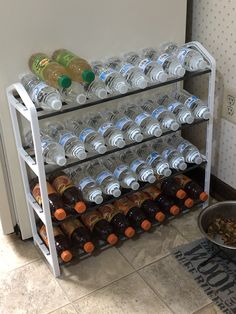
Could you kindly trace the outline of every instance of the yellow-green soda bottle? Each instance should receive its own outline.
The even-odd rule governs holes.
[[[84,59],[83,59],[71,52],[65,49],[59,49],[54,52],[52,56],[52,59],[60,64],[66,68],[68,73],[74,82],[75,81],[81,83],[90,83],[95,79],[95,75],[91,67],[88,62]]]
[[[43,53],[35,53],[30,57],[29,62],[29,66],[31,70],[35,75],[48,84],[56,88],[69,88],[72,82],[71,79],[68,75],[67,71],[63,66],[58,63],[54,61],[45,54]]]

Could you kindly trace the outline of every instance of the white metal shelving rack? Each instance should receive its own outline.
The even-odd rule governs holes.
[[[66,106],[60,113],[45,113],[41,111],[38,112],[35,106],[21,83],[15,83],[7,88],[7,95],[18,153],[23,181],[27,202],[34,243],[41,251],[47,260],[55,276],[60,276],[60,268],[55,245],[53,233],[52,222],[47,194],[46,181],[46,171],[41,149],[39,125],[39,120],[53,116],[62,114],[70,111],[77,110],[116,99],[123,98],[130,95],[139,93],[166,85],[175,84],[177,89],[181,87],[181,82],[189,76],[184,78],[174,79],[164,83],[150,86],[144,90],[131,91],[125,95],[114,96],[104,100],[86,104],[82,106]],[[186,43],[186,46],[195,48],[203,55],[210,65],[209,70],[190,74],[189,78],[198,75],[209,74],[208,97],[208,105],[210,110],[211,116],[207,122],[206,145],[206,160],[207,162],[205,170],[205,191],[209,192],[210,183],[211,163],[212,137],[214,98],[215,76],[216,67],[215,60],[201,44],[197,42]],[[17,115],[18,114],[22,115],[30,123],[35,151],[34,159],[23,146],[21,136],[21,131]],[[42,197],[42,207],[37,204],[30,192],[29,182],[26,164],[31,169],[38,178]],[[45,224],[49,243],[49,248],[47,248],[39,236],[37,230],[35,215]],[[207,202],[202,205],[206,206]],[[68,164],[69,168],[72,164]]]

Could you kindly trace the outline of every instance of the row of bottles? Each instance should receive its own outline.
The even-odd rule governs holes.
[[[136,192],[128,196],[115,201],[111,204],[107,204],[100,207],[95,211],[83,214],[78,218],[71,218],[61,222],[59,226],[53,228],[57,252],[61,259],[66,263],[72,259],[71,247],[82,250],[87,253],[92,253],[97,243],[95,239],[103,241],[115,246],[120,237],[132,238],[138,230],[148,231],[152,225],[156,221],[160,223],[164,222],[170,215],[175,216],[179,214],[184,208],[191,208],[194,204],[194,200],[206,201],[208,196],[198,185],[189,178],[183,175],[179,175],[172,179],[164,182],[160,187],[153,185],[146,188],[142,191]],[[48,241],[45,225],[39,226],[39,234],[48,247]]]
[[[102,99],[107,97],[107,94],[125,94],[129,89],[146,88],[148,83],[164,82],[169,78],[184,76],[185,71],[195,71],[207,68],[207,63],[197,50],[185,46],[179,47],[172,43],[166,45],[162,45],[160,49],[151,48],[143,49],[140,53],[134,52],[125,53],[120,57],[113,57],[108,59],[103,62],[99,61],[94,61],[90,64],[84,59],[65,49],[60,49],[55,51],[51,58],[43,53],[37,53],[31,56],[29,60],[29,66],[34,75],[28,73],[20,76],[21,81],[34,103],[38,106],[45,110],[60,110],[62,105],[62,101],[75,104],[83,104],[89,99]]]

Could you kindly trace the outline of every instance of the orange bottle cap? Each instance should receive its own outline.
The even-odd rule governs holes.
[[[64,220],[66,217],[66,213],[64,209],[62,208],[58,208],[54,213],[55,218],[58,220]]]
[[[114,234],[113,233],[109,235],[107,239],[107,242],[111,245],[115,245],[118,241],[118,237]]]
[[[200,195],[200,197],[199,197],[201,201],[205,201],[204,202],[208,200],[208,194],[206,192],[202,192]]]
[[[183,189],[179,189],[176,194],[176,197],[179,199],[184,199],[186,197],[186,193]]]
[[[80,201],[76,203],[74,207],[74,209],[75,209],[77,213],[83,213],[86,209],[86,204],[82,201]]]
[[[187,198],[184,203],[184,205],[188,208],[192,208],[194,204],[194,203],[193,199],[189,198]]]
[[[72,253],[68,250],[66,250],[62,252],[60,258],[61,256],[61,259],[65,262],[69,262],[72,258]]]
[[[166,216],[165,215],[165,214],[161,212],[157,212],[156,216],[155,214],[155,219],[159,222],[163,222],[164,221]]]
[[[135,231],[134,228],[130,227],[126,228],[126,229],[124,233],[127,238],[130,238],[134,236],[135,235]]]
[[[178,206],[174,205],[170,208],[170,213],[175,216],[179,214],[180,210],[180,208]]]
[[[150,220],[149,222],[146,218],[141,224],[141,228],[146,231],[148,231],[151,227],[151,225]]]
[[[89,253],[93,252],[94,248],[95,248],[93,243],[92,242],[89,242],[85,243],[83,248],[86,253]]]

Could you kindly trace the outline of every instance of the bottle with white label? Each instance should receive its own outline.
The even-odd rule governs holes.
[[[42,152],[45,162],[49,164],[62,166],[66,164],[65,152],[62,146],[56,142],[48,135],[41,130],[40,132],[40,136]],[[34,148],[33,142],[32,135],[31,131],[28,131],[25,137],[25,144],[32,148]]]
[[[73,181],[78,188],[79,188],[82,193],[84,200],[98,204],[100,204],[103,202],[102,191],[101,189],[93,178],[89,175],[84,167],[78,166],[70,172],[70,176]]]
[[[87,166],[87,171],[91,177],[93,177],[101,188],[104,194],[109,195],[111,195],[115,197],[119,197],[121,194],[119,181],[115,178],[111,171],[110,171],[103,165],[98,161],[95,161]]]
[[[136,190],[139,188],[139,184],[135,175],[129,168],[127,164],[123,163],[118,157],[116,153],[111,156],[109,156],[103,160],[103,164],[107,167],[106,168],[110,170],[117,179],[122,187],[128,189]]]
[[[107,96],[107,89],[105,83],[97,78],[95,78],[95,80],[90,83],[86,84],[84,84],[84,88],[86,92],[87,98],[92,100],[99,99],[105,99]]]
[[[202,102],[199,98],[191,94],[184,90],[183,90],[178,92],[179,91],[173,93],[174,98],[181,102],[182,103],[188,108],[191,110],[195,118],[200,119],[204,119],[206,120],[210,118],[210,114],[208,106]]]
[[[115,126],[112,122],[107,120],[101,112],[97,112],[99,113],[92,114],[88,116],[87,120],[87,124],[93,127],[105,140],[106,145],[113,147],[116,147],[121,148],[125,146],[125,143],[122,131],[115,127]]]
[[[139,56],[140,55],[135,52],[131,52],[124,54],[124,60],[129,63],[135,66],[140,68],[148,78],[150,82],[165,82],[168,78],[168,76],[163,69],[161,65],[158,64],[154,61],[148,58],[144,58]]]
[[[82,160],[86,158],[87,156],[84,146],[80,139],[73,133],[65,128],[65,127],[62,122],[56,121],[58,122],[51,122],[47,124],[47,128],[45,129],[46,133],[50,136],[56,141],[64,148],[66,156],[70,158],[74,158]]]
[[[153,150],[151,145],[147,144],[143,144],[142,146],[138,148],[137,152],[138,156],[139,156],[149,164],[154,170],[157,175],[163,176],[167,177],[171,175],[172,172],[171,171],[169,165],[169,163],[162,157],[161,152],[157,151],[158,150]]]
[[[168,143],[169,143],[175,147],[179,153],[180,153],[184,156],[185,160],[187,163],[191,163],[198,164],[198,165],[202,163],[202,159],[201,154],[197,147],[177,134],[174,135],[168,139]]]
[[[59,90],[62,97],[62,100],[68,104],[79,104],[81,105],[85,103],[87,99],[86,93],[82,84],[76,82],[72,82],[71,86],[68,88],[60,88],[60,90]]]
[[[109,93],[112,94],[116,93],[120,94],[124,94],[128,92],[129,86],[128,84],[122,75],[116,71],[114,69],[110,68],[101,62],[99,61],[93,61],[92,64],[93,70],[102,82],[104,82],[107,87]]]
[[[176,119],[175,115],[171,112],[164,106],[157,103],[150,99],[148,99],[141,102],[141,108],[151,114],[153,118],[157,120],[160,124],[161,128],[164,130],[170,130],[175,131],[179,128],[179,124]]]
[[[162,140],[156,142],[152,145],[153,149],[161,152],[163,158],[168,161],[170,168],[183,171],[184,170],[187,168],[187,164],[185,162],[184,156],[180,153],[171,145]]]
[[[185,70],[175,56],[169,53],[164,52],[164,53],[159,51],[158,49],[152,48],[145,48],[147,49],[143,49],[143,56],[157,62],[169,76],[170,77],[181,77],[185,75]]]
[[[138,89],[142,89],[146,88],[148,83],[147,79],[145,75],[141,69],[129,63],[127,63],[123,61],[119,58],[118,57],[115,57],[108,59],[106,65],[111,68],[115,70],[121,74],[129,84],[131,88]]]
[[[110,122],[114,123],[115,127],[122,131],[124,137],[126,141],[141,142],[143,139],[143,135],[141,134],[141,130],[139,126],[123,112],[118,110],[114,110],[112,111],[105,111],[104,114],[105,118],[106,116],[107,121],[112,121]]]
[[[168,110],[174,114],[179,124],[192,124],[194,121],[194,117],[191,111],[185,105],[173,98],[168,95],[163,95],[158,98],[158,102],[160,105],[164,105]]]
[[[20,79],[22,84],[26,90],[29,96],[36,106],[41,107],[43,110],[48,111],[57,111],[61,109],[62,105],[61,97],[59,92],[54,87],[50,86],[43,82],[33,74],[29,73],[30,74],[24,74],[20,75]]]
[[[136,174],[139,181],[153,183],[157,180],[156,179],[154,173],[154,171],[151,166],[146,163],[145,160],[139,158],[137,154],[130,149],[123,152],[121,152],[120,157],[121,160],[128,165],[129,165],[131,171]]]
[[[104,138],[93,128],[89,126],[85,123],[80,120],[79,120],[70,119],[66,121],[65,126],[66,128],[72,132],[74,132],[77,137],[81,140],[85,147],[86,151],[94,153],[103,154],[107,151],[105,144]]]
[[[141,107],[134,104],[128,104],[124,103],[120,109],[139,126],[143,134],[147,136],[151,136],[160,137],[162,134],[162,130],[160,125],[158,121],[151,116],[151,114],[143,110]]]

